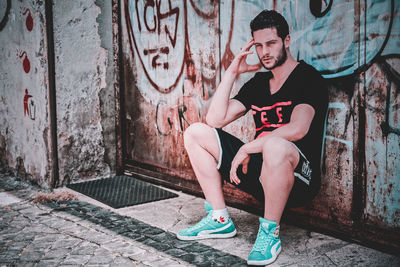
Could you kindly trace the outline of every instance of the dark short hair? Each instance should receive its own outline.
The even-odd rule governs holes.
[[[289,33],[289,27],[287,22],[283,16],[279,13],[277,11],[271,10],[266,10],[268,9],[261,11],[250,23],[251,32],[252,36],[255,31],[267,28],[275,28],[277,32],[277,35],[283,40]]]

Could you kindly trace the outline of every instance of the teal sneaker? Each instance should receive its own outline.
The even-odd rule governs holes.
[[[187,228],[181,231],[177,234],[177,238],[181,240],[195,240],[213,238],[228,238],[232,237],[236,235],[236,229],[231,219],[230,219],[225,223],[220,223],[212,219],[212,206],[205,200],[205,208],[208,215],[200,221],[200,222],[193,226]]]
[[[250,265],[266,265],[271,263],[275,261],[281,251],[281,241],[279,237],[279,227],[275,222],[267,220],[263,218],[259,218],[260,224],[258,235],[252,250],[249,255],[247,263]]]

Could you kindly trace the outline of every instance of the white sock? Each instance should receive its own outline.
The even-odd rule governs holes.
[[[224,223],[228,222],[229,218],[230,218],[229,215],[227,208],[223,208],[225,209],[215,210],[213,210],[212,219],[220,223]]]

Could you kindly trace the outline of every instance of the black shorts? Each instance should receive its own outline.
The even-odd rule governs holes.
[[[294,171],[295,181],[287,203],[287,207],[296,207],[301,206],[312,200],[315,195],[311,189],[310,185],[312,180],[312,171],[310,163],[302,152],[296,147],[299,152],[300,158],[299,162]],[[241,182],[239,185],[233,184],[240,189],[254,196],[258,200],[264,203],[264,194],[262,186],[260,182],[260,175],[263,161],[261,152],[255,154],[251,154],[247,174],[242,173],[241,165],[237,170],[237,174]],[[230,175],[231,163],[237,152],[244,143],[234,136],[220,129],[215,129],[221,152],[217,167],[221,175],[222,179],[230,183]]]

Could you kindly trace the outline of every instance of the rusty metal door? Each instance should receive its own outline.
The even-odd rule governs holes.
[[[188,188],[196,188],[196,183],[190,183],[194,178],[188,158],[184,150],[183,141],[183,132],[191,123],[203,120],[208,102],[218,82],[220,68],[219,64],[222,52],[218,30],[219,26],[218,16],[219,12],[219,6],[218,1],[209,1],[203,6],[199,6],[193,1],[132,1],[124,0],[121,6],[122,22],[122,33],[123,65],[125,76],[125,92],[123,96],[125,112],[125,146],[124,161],[128,169],[132,171],[141,168],[141,174],[144,170],[152,170],[159,174],[168,174],[158,181]]]
[[[232,50],[243,43],[231,44],[234,18],[235,1],[198,1],[193,0],[143,1],[135,1],[123,0],[121,4],[121,40],[123,56],[122,62],[124,86],[122,98],[124,128],[123,133],[123,157],[125,172],[135,172],[154,182],[172,186],[194,193],[201,194],[200,188],[196,180],[183,145],[183,132],[193,122],[204,121],[210,100],[219,82],[221,70],[227,67],[233,58]],[[252,124],[249,116],[244,122],[250,126],[231,126],[231,129],[249,137],[253,135]],[[224,190],[237,201],[243,199],[243,195],[227,185]],[[254,201],[251,196],[245,195],[246,200]],[[254,14],[259,10],[254,8]]]
[[[322,157],[322,190],[313,203],[304,208],[290,210],[288,217],[307,225],[317,226],[360,239],[400,248],[400,171],[399,70],[400,2],[392,0],[384,1],[363,0],[257,1],[235,0],[230,1],[170,0],[143,1],[135,0],[120,0],[120,46],[122,51],[121,70],[121,107],[123,167],[125,171],[139,173],[145,179],[201,194],[183,146],[183,132],[191,123],[204,120],[209,103],[221,76],[233,57],[250,36],[249,21],[263,9],[275,9],[282,12],[291,26],[291,54],[312,64],[326,77],[329,84],[330,99]],[[254,134],[252,119],[249,114],[225,129],[249,142]],[[252,207],[263,208],[254,199],[226,185],[224,189],[231,203]],[[233,95],[251,75],[239,78],[233,89]],[[255,56],[250,61],[258,61]]]

